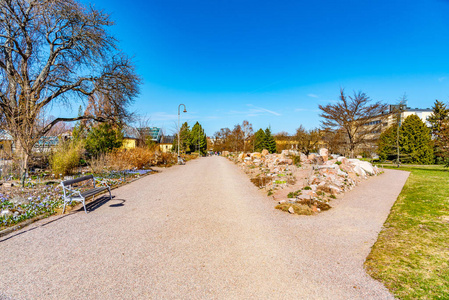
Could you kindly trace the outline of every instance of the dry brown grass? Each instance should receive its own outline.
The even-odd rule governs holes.
[[[302,215],[312,215],[313,213],[312,209],[309,206],[297,203],[283,203],[278,205],[274,208],[287,212],[291,206],[293,209],[295,214]]]
[[[148,168],[155,164],[155,152],[147,148],[139,147],[131,149],[122,149],[112,152],[108,154],[111,166],[118,170],[137,168],[135,169],[143,169]]]

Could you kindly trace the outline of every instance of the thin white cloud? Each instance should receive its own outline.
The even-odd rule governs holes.
[[[437,81],[442,82],[448,78],[446,77],[441,77],[437,79],[439,80]]]
[[[242,111],[232,110],[228,112],[228,114],[233,115],[244,115],[247,117],[255,117],[270,114],[277,116],[281,116],[281,114],[279,113],[265,108],[257,107],[251,104],[247,104],[248,107],[252,107],[247,110]]]
[[[250,112],[255,113],[266,112],[272,114],[276,116],[281,116],[281,114],[274,111],[259,107],[257,107],[251,104],[249,104],[246,106],[253,107],[254,107],[254,109],[250,109]]]
[[[314,98],[319,98],[319,96],[315,94],[309,94],[306,96]]]
[[[269,109],[255,107],[255,109],[260,111],[265,112],[272,114],[276,116],[281,116],[281,114],[274,111],[268,110]]]

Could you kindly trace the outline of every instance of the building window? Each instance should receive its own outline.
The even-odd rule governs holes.
[[[379,120],[375,120],[377,121],[372,121],[364,124],[365,126],[372,125],[380,124],[382,122]]]

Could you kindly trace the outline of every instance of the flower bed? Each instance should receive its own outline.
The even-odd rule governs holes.
[[[14,225],[29,219],[46,214],[51,215],[56,213],[62,209],[63,201],[63,192],[59,182],[53,181],[48,181],[44,183],[33,181],[28,181],[25,188],[19,187],[20,183],[12,181],[14,186],[10,187],[2,187],[0,190],[0,230],[12,225]],[[96,178],[105,182],[113,188],[125,183],[135,180],[152,172],[152,170],[130,170],[122,172],[110,172],[106,174],[95,175]],[[91,184],[85,184],[79,187],[82,190],[91,188]],[[78,204],[75,201],[72,205]]]

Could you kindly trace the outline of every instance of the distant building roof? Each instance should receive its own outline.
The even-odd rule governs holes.
[[[159,142],[160,142],[162,136],[162,132],[161,128],[155,127],[146,127],[142,128],[137,128],[141,135],[146,136],[150,136],[152,141]]]
[[[402,111],[405,112],[431,112],[434,111],[430,108],[412,108],[405,105],[402,106]],[[397,108],[401,105],[389,105],[389,109],[388,107],[389,113],[391,113],[397,111]]]
[[[42,146],[49,147],[58,145],[59,141],[59,140],[58,136],[42,136],[38,141],[36,144],[36,146]]]
[[[160,143],[167,144],[173,144],[174,138],[176,137],[172,136],[162,136],[161,141],[160,139]]]

